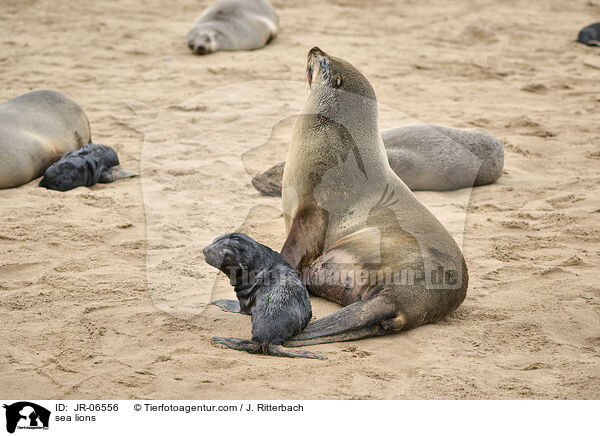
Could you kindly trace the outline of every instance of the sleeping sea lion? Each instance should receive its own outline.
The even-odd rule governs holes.
[[[483,185],[492,183],[502,175],[504,156],[502,144],[488,132],[480,128],[470,129],[459,129],[430,124],[414,124],[383,130],[381,134],[391,168],[411,190],[430,190],[443,191]],[[269,196],[281,196],[281,182],[285,162],[280,162],[252,179],[253,186],[262,193]]]
[[[278,16],[268,0],[219,0],[203,12],[193,25],[187,36],[187,44],[193,53],[201,55],[208,54],[220,50],[251,50],[260,48],[267,44],[276,36],[279,22]]]
[[[83,109],[71,99],[55,91],[41,90],[24,94],[0,104],[0,188],[10,188],[24,184],[42,175],[46,169],[68,151],[77,149],[91,141],[89,122]]]
[[[77,150],[70,151],[64,154],[59,161],[56,162],[46,169],[44,176],[38,185],[52,190],[65,191],[81,186],[92,186],[98,183],[109,183],[121,178],[134,177],[136,174],[124,171],[120,168],[119,161],[117,154],[113,149],[107,146],[90,143]]]

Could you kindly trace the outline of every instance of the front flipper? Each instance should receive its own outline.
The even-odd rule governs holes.
[[[241,310],[240,305],[238,300],[219,299],[214,301],[210,303],[222,309],[223,311],[233,313],[238,313],[242,314],[249,315],[249,313],[242,313]]]
[[[286,351],[284,347],[277,345],[268,345],[263,347],[259,344],[249,340],[236,338],[218,337],[213,337],[212,341],[217,344],[223,345],[234,350],[243,351],[254,354],[259,354],[261,353],[275,356],[295,358],[303,358],[318,359],[322,360],[326,359],[325,357],[308,351],[292,350]]]
[[[102,172],[98,181],[100,183],[110,183],[122,178],[137,177],[137,174],[131,172],[125,171],[118,165],[117,165],[110,168],[106,169]]]
[[[312,208],[306,208],[298,212],[293,219],[285,242],[281,251],[281,254],[285,259],[296,271],[301,273],[303,268],[307,267],[322,253],[328,222],[328,212],[318,207]]]
[[[265,195],[281,197],[282,191],[282,179],[285,162],[281,162],[268,169],[267,171],[252,178],[252,184],[256,189]]]
[[[404,325],[404,316],[398,313],[394,306],[382,296],[378,296],[371,299],[351,304],[325,317],[312,322],[300,333],[284,343],[288,346],[301,346],[314,344],[354,340],[370,337],[379,336],[401,330]]]

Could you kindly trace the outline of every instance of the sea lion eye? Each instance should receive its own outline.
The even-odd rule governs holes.
[[[334,78],[334,83],[336,88],[339,88],[341,86],[342,82],[342,77],[340,75],[336,74]]]

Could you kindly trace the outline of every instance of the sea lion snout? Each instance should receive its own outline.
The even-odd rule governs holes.
[[[209,51],[207,47],[201,44],[199,44],[194,47],[191,44],[192,51],[196,54],[203,55],[208,53]]]
[[[219,249],[220,247],[211,244],[203,248],[203,254],[206,262],[210,265],[220,270],[224,267],[223,262],[225,257],[223,250]]]
[[[326,56],[326,53],[322,51],[319,47],[315,46],[309,50],[308,56],[309,60],[313,57],[317,55]]]
[[[210,265],[226,273],[227,275],[229,267],[241,267],[248,264],[252,260],[247,258],[245,247],[247,248],[254,245],[250,239],[245,235],[234,233],[218,236],[212,243],[203,248],[203,252],[206,262]]]
[[[84,170],[84,166],[78,161],[73,162],[69,161],[60,161],[50,166],[47,170],[46,170],[42,179],[39,184],[40,187],[44,187],[48,189],[60,191],[66,191],[71,189],[76,186],[80,186],[83,182],[85,178]]]
[[[202,55],[208,54],[215,51],[215,38],[213,34],[209,31],[205,29],[201,30],[195,30],[193,29],[188,36],[187,40],[189,49],[195,54]]]

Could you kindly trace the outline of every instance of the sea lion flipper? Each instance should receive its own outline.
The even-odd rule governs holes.
[[[377,324],[362,328],[349,331],[335,335],[321,337],[310,339],[286,341],[283,345],[286,347],[300,347],[304,346],[328,343],[350,341],[379,336],[390,334],[391,332],[384,329],[381,325]]]
[[[317,207],[313,207],[297,212],[290,227],[287,238],[281,251],[281,254],[285,259],[296,271],[300,271],[305,267],[309,265],[322,253],[328,221],[328,216],[326,211]]]
[[[122,178],[135,177],[138,175],[131,172],[125,171],[118,165],[112,167],[107,169],[102,172],[98,181],[100,183],[110,183]]]
[[[252,185],[263,194],[269,196],[276,196],[280,197],[282,193],[281,188],[282,184],[283,170],[285,165],[285,161],[276,164],[263,173],[255,176],[252,180]]]
[[[224,337],[212,337],[211,339],[214,343],[222,345],[235,350],[244,351],[255,354],[261,352],[261,348],[260,345],[252,341],[238,338]]]
[[[222,309],[223,311],[233,313],[237,313],[249,315],[248,313],[242,313],[241,310],[240,305],[238,300],[220,299],[221,300],[216,300],[210,303]]]
[[[397,317],[393,309],[383,296],[378,296],[371,299],[357,302],[349,305],[325,317],[312,322],[300,333],[291,339],[297,341],[319,338],[335,335],[375,325],[379,325],[385,321]]]
[[[327,360],[327,357],[311,352],[307,351],[295,350],[286,350],[284,347],[276,345],[269,345],[267,351],[266,349],[266,354],[283,357],[298,358],[307,358],[312,359]]]
[[[213,337],[212,341],[217,344],[223,345],[234,350],[243,351],[254,354],[264,353],[264,354],[283,357],[298,358],[305,358],[325,360],[326,357],[308,351],[292,350],[286,350],[281,346],[272,344],[263,346],[255,342],[248,340],[238,338],[218,337]]]

